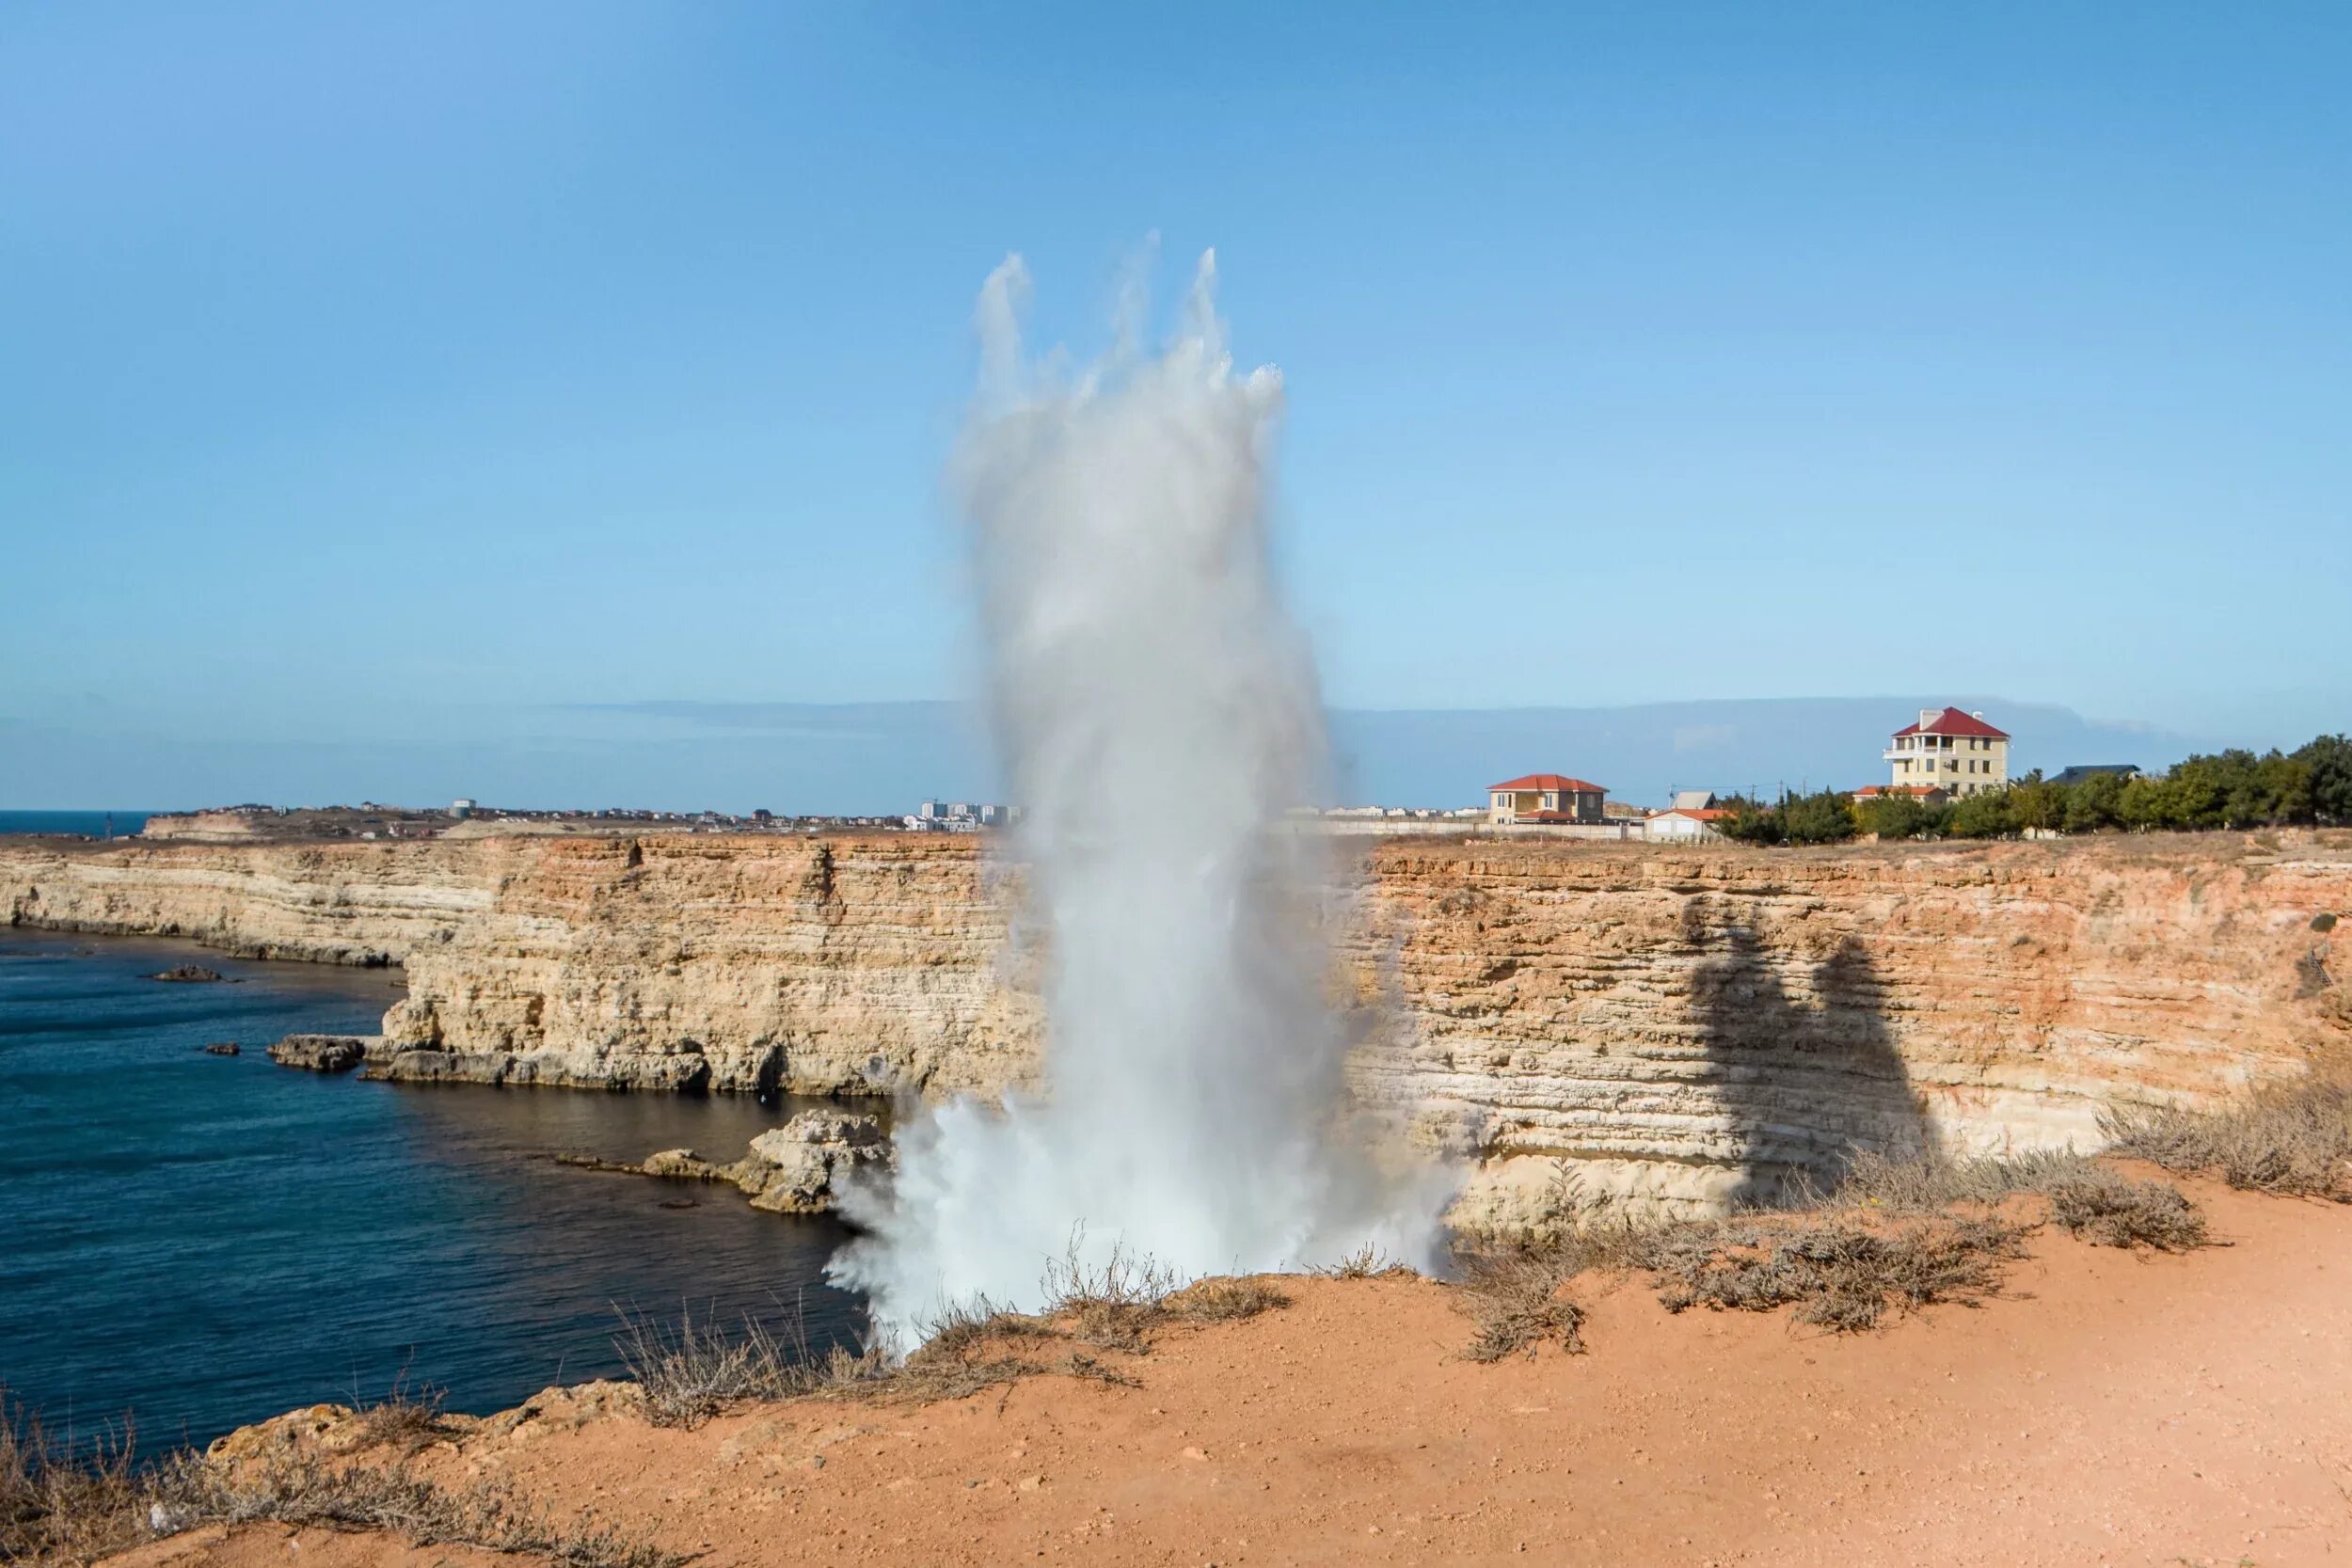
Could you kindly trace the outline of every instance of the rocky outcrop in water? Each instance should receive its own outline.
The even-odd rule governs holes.
[[[2105,1103],[2209,1101],[2352,1040],[2352,925],[2321,918],[2352,911],[2352,833],[2281,832],[1785,851],[1470,839],[1386,841],[1359,852],[1329,910],[1359,1037],[1350,1073],[1362,1098],[1409,1121],[1420,1140],[1482,1164],[1463,1215],[1509,1227],[1571,1191],[1713,1203],[1771,1191],[1793,1170],[1824,1170],[1853,1150],[1941,1144],[1988,1149],[2095,1142]],[[308,846],[0,844],[0,918],[16,925],[194,937],[237,952],[407,965],[408,996],[391,1010],[372,1076],[620,1088],[830,1093],[986,1090],[1034,1080],[1042,1037],[1035,983],[1042,958],[1013,918],[1018,884],[968,840],[927,835],[822,838],[685,836]]]
[[[224,981],[224,975],[216,971],[198,965],[183,964],[143,977],[155,981],[173,983],[216,983]]]
[[[241,1044],[235,1041],[221,1041],[205,1044],[201,1049],[205,1053],[222,1056],[235,1056],[241,1054]]]
[[[752,1208],[779,1212],[815,1212],[832,1210],[845,1185],[856,1176],[886,1166],[891,1147],[878,1118],[868,1116],[820,1110],[800,1113],[785,1126],[754,1138],[745,1160],[737,1165],[736,1183],[749,1196]]]
[[[287,1036],[268,1048],[267,1054],[280,1066],[326,1074],[347,1072],[359,1066],[368,1056],[372,1041],[370,1037],[300,1034]]]
[[[833,1211],[845,1185],[861,1173],[887,1169],[892,1147],[878,1117],[825,1109],[800,1113],[783,1127],[756,1136],[742,1159],[717,1163],[686,1147],[661,1150],[634,1164],[588,1156],[559,1156],[559,1163],[586,1169],[634,1174],[668,1180],[732,1184],[743,1193],[754,1208],[781,1213],[816,1213]]]

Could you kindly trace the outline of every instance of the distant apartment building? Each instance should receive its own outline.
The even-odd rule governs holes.
[[[1533,774],[1489,786],[1489,822],[1493,825],[1553,822],[1599,822],[1604,819],[1605,786],[1559,774]]]
[[[1981,713],[1969,713],[1948,706],[1940,710],[1921,709],[1917,721],[1895,732],[1882,758],[1892,766],[1891,785],[1897,789],[1936,788],[1954,798],[2005,788],[2009,781],[2009,735],[1985,721]]]

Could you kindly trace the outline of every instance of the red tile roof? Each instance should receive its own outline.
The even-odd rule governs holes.
[[[1578,793],[1606,794],[1605,786],[1574,778],[1552,774],[1532,774],[1488,786],[1490,791],[1557,791]]]
[[[1915,722],[1893,733],[1896,737],[1917,734],[1947,735],[1958,736],[1975,736],[2008,739],[2008,734],[1982,721],[1955,707],[1947,706],[1932,721],[1923,726]]]

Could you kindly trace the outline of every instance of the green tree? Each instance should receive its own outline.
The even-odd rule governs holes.
[[[2117,819],[2122,826],[2142,830],[2173,826],[2169,779],[2142,775],[2127,781],[2120,791],[2116,805]]]
[[[1950,832],[1956,836],[1971,838],[1990,838],[2009,835],[2019,831],[2020,823],[2017,812],[2008,791],[1990,791],[1965,797],[1954,803],[1949,827]]]
[[[2020,829],[2048,831],[2060,830],[2064,825],[2068,801],[2066,788],[2044,779],[2037,768],[2009,788],[2008,798]]]
[[[2293,760],[2305,767],[2311,812],[2317,820],[2332,824],[2352,823],[2352,736],[2320,736],[2293,754]]]
[[[1905,840],[1929,834],[1938,819],[1934,811],[1908,794],[1894,794],[1875,798],[1855,809],[1861,831],[1875,833],[1884,841]]]
[[[2070,834],[2115,828],[2121,824],[2120,802],[2126,784],[2121,774],[2103,773],[2092,775],[2065,789],[2066,802],[2060,826]]]
[[[1718,820],[1714,826],[1725,838],[1743,843],[1776,845],[1785,842],[1785,831],[1781,814],[1777,809],[1766,806],[1751,796],[1732,796],[1723,800],[1721,806],[1731,814]]]
[[[1855,836],[1858,827],[1851,798],[1844,792],[1825,790],[1804,796],[1785,797],[1778,807],[1787,841],[1797,844],[1823,844],[1844,842]]]

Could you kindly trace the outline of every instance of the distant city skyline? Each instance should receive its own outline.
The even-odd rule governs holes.
[[[0,805],[206,804],[230,784],[308,800],[528,789],[546,803],[788,808],[790,791],[986,792],[989,781],[861,773],[883,754],[820,718],[747,740],[707,718],[726,705],[967,703],[978,690],[962,546],[938,478],[971,381],[973,295],[1008,250],[1030,261],[1041,339],[1096,350],[1134,259],[1168,296],[1198,250],[1217,246],[1236,355],[1281,366],[1290,396],[1277,503],[1280,563],[1348,752],[1357,716],[1997,692],[2210,744],[2294,744],[2352,724],[2352,290],[2351,11],[2340,6],[1883,8],[1817,6],[1091,8],[572,4],[313,8],[237,4],[0,9],[1,327],[0,460]],[[1502,771],[1586,766],[1535,754]],[[953,755],[983,754],[959,717]]]

